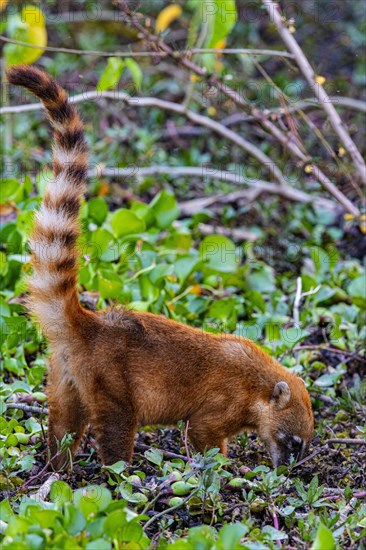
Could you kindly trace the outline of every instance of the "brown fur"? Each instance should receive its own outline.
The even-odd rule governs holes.
[[[77,218],[80,200],[85,188],[86,149],[81,122],[74,107],[68,103],[66,92],[46,74],[31,67],[13,67],[8,74],[9,82],[24,86],[41,99],[54,126],[56,147],[54,157],[55,180],[49,187],[43,201],[44,210],[38,215],[31,240],[34,272],[30,282],[31,308],[40,320],[49,339],[52,351],[48,386],[49,414],[49,446],[52,457],[56,454],[61,439],[67,432],[76,433],[75,450],[87,424],[91,423],[95,431],[102,460],[106,465],[121,460],[131,461],[136,430],[143,424],[175,424],[180,420],[189,421],[189,436],[198,452],[217,445],[226,454],[226,439],[244,430],[257,431],[266,444],[275,465],[288,460],[290,453],[301,455],[308,446],[313,434],[313,417],[309,395],[302,380],[288,371],[252,342],[235,336],[210,334],[153,314],[119,310],[95,314],[83,309],[79,303],[77,293],[77,256],[76,241],[80,231]],[[59,455],[53,463],[59,468],[65,464],[65,456]],[[67,153],[72,156],[67,167],[62,160]]]

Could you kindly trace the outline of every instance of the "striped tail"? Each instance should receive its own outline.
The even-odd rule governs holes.
[[[80,232],[78,217],[81,199],[86,189],[87,167],[87,146],[84,136],[83,125],[74,106],[69,101],[67,93],[50,76],[31,66],[24,65],[11,67],[7,72],[7,77],[10,84],[24,87],[41,100],[46,110],[53,129],[54,138],[53,153],[53,178],[48,187],[39,210],[36,215],[34,229],[30,239],[33,273],[29,279],[30,301],[30,308],[40,322],[44,332],[52,341],[66,335],[71,327],[76,325],[83,311],[78,301],[77,286],[78,255],[77,242]]]

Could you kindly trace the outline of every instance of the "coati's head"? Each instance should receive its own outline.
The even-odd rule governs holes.
[[[258,427],[259,434],[264,441],[271,457],[274,467],[283,464],[289,463],[292,454],[299,461],[309,447],[314,432],[314,422],[310,398],[304,383],[299,377],[292,375],[285,381],[280,381],[275,384],[268,403],[261,405],[260,419]]]

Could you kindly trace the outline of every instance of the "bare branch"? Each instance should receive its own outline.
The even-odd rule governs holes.
[[[89,172],[89,176],[120,177],[135,177],[137,179],[160,174],[176,177],[184,176],[189,177],[209,178],[241,185],[246,185],[254,189],[273,194],[277,194],[295,202],[310,203],[318,205],[329,210],[336,210],[336,204],[329,200],[322,197],[313,196],[294,188],[289,185],[284,186],[265,181],[248,178],[227,171],[217,170],[209,166],[192,167],[150,166],[148,167],[118,168],[109,168],[99,167]],[[224,201],[229,202],[234,201],[241,197],[243,191],[238,191],[227,195],[214,195],[200,200],[200,207],[202,208],[219,201]],[[184,205],[186,213],[191,201],[187,201]],[[205,201],[205,206],[203,206],[203,201]]]
[[[258,117],[260,124],[276,138],[282,146],[290,152],[292,156],[301,161],[303,165],[307,163],[311,166],[312,172],[314,176],[343,206],[346,210],[356,217],[360,215],[359,209],[342,193],[337,188],[322,171],[311,162],[311,157],[301,149],[295,139],[290,133],[286,134],[278,128],[254,106],[244,100],[242,96],[227,85],[214,75],[207,75],[207,70],[197,65],[190,59],[186,57],[180,58],[175,56],[175,51],[171,48],[158,36],[152,33],[150,28],[141,23],[136,13],[130,10],[127,4],[124,0],[115,0],[120,8],[122,13],[129,17],[132,26],[140,32],[141,36],[149,42],[153,47],[155,51],[161,51],[165,52],[176,61],[190,71],[204,79],[213,86],[223,93],[236,104],[246,110],[249,110],[254,117]]]
[[[130,105],[138,107],[156,107],[166,111],[171,111],[183,115],[193,122],[201,126],[211,129],[216,133],[227,139],[258,160],[273,177],[279,182],[281,186],[286,187],[287,183],[281,171],[275,163],[259,148],[233,131],[227,128],[219,122],[215,121],[210,118],[187,109],[184,105],[151,97],[132,97],[123,92],[107,92],[90,91],[71,98],[71,101],[75,103],[89,99],[94,99],[100,97],[105,97],[116,100],[120,100]],[[33,104],[26,106],[24,105],[4,108],[0,109],[0,114],[29,111],[43,108],[41,104]]]
[[[366,439],[362,440],[363,439],[349,438],[332,438],[327,440],[327,444],[332,444],[353,445],[366,445]]]
[[[35,406],[32,406],[20,403],[5,403],[7,409],[17,409],[21,410],[25,412],[44,414],[48,414],[48,409]]]
[[[176,51],[175,54],[178,57],[184,57],[196,54],[210,53],[215,54],[236,55],[264,56],[293,58],[294,56],[286,51],[282,51],[266,49],[223,48],[191,48],[193,49]],[[151,57],[159,57],[164,58],[170,55],[166,52],[146,51],[145,52],[137,51],[112,51],[90,50],[82,50],[69,48],[65,48],[45,46],[41,50],[53,52],[82,55],[89,55],[101,57],[132,57],[136,58]],[[24,46],[29,48],[40,49],[39,46],[0,35],[0,41]]]
[[[278,3],[273,2],[273,0],[262,0],[269,14],[270,19],[276,26],[284,42],[294,56],[301,70],[318,100],[327,114],[331,125],[346,149],[352,158],[354,165],[360,176],[362,181],[366,184],[366,165],[356,145],[352,139],[344,125],[342,120],[333,105],[327,93],[317,79],[313,69],[293,35],[286,26],[280,12]]]

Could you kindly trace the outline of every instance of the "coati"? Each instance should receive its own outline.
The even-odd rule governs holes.
[[[82,123],[66,92],[47,74],[31,66],[14,66],[7,71],[8,83],[24,87],[40,99],[46,110],[54,132],[53,161],[54,177],[47,190],[35,219],[34,229],[30,239],[33,271],[29,281],[30,308],[41,324],[52,351],[47,391],[49,408],[48,442],[54,466],[61,469],[67,462],[66,454],[58,452],[60,442],[67,432],[75,434],[74,453],[87,424],[91,424],[95,432],[101,458],[104,464],[131,460],[137,427],[147,424],[175,425],[179,420],[189,421],[189,438],[197,451],[216,446],[225,454],[227,438],[245,430],[256,431],[265,443],[275,466],[288,461],[291,454],[300,458],[308,447],[313,434],[313,417],[310,398],[302,380],[287,370],[250,340],[229,335],[214,335],[176,322],[159,315],[115,309],[97,314],[82,308],[77,297],[78,261],[77,241],[80,231],[78,217],[81,199],[86,189],[87,167],[87,148]]]

